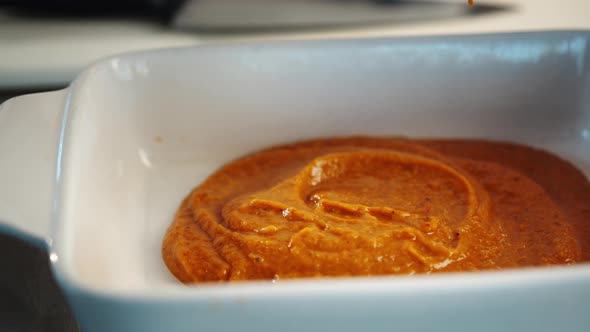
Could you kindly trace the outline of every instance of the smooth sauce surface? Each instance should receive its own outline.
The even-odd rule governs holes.
[[[573,263],[590,260],[590,207],[590,185],[584,175],[570,164],[549,153],[519,145],[469,140],[414,140],[398,138],[353,137],[309,141],[275,147],[246,156],[222,167],[191,193],[182,203],[164,239],[163,258],[171,272],[182,282],[296,278],[303,277],[430,273],[441,271],[465,271]]]

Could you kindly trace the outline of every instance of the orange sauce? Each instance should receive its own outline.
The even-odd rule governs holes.
[[[584,175],[569,163],[547,152],[515,144],[468,140],[415,140],[399,138],[353,137],[315,140],[274,147],[251,154],[230,163],[215,172],[192,192],[182,203],[163,241],[163,258],[171,272],[182,282],[299,278],[304,277],[432,273],[446,271],[468,271],[574,263],[590,259],[590,185]]]

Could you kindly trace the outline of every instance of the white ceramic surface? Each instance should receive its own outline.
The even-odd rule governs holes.
[[[399,6],[392,8],[377,5],[373,2],[357,1],[340,2],[316,0],[223,0],[199,0],[185,3],[173,21],[174,27],[183,28],[214,28],[245,28],[308,27],[320,27],[332,26],[341,27],[346,24],[357,24],[378,23],[392,25],[410,22],[415,24],[422,21],[435,21],[443,19],[456,19],[464,15],[471,9],[466,1],[448,2],[441,6],[436,6],[436,2],[430,1],[427,5],[416,8],[411,6]]]
[[[590,327],[590,265],[477,273],[462,273],[431,276],[309,280],[185,286],[178,283],[165,268],[160,255],[161,239],[181,199],[200,181],[226,161],[262,147],[309,137],[359,134],[489,138],[520,142],[548,149],[570,160],[590,175],[590,32],[548,32],[473,36],[272,43],[210,46],[132,54],[104,60],[89,68],[65,91],[21,97],[6,103],[0,113],[0,222],[8,229],[47,240],[54,273],[63,288],[84,331],[221,331],[225,330],[286,331],[430,330],[457,331],[584,331]],[[35,109],[45,117],[34,116]]]

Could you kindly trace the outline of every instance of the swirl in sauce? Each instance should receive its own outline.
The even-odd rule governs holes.
[[[355,137],[316,140],[275,147],[246,156],[219,169],[189,195],[182,203],[164,239],[162,255],[170,271],[182,282],[293,278],[306,277],[429,273],[441,271],[466,271],[515,267],[574,263],[589,258],[589,228],[584,221],[590,217],[586,204],[590,199],[590,184],[580,172],[568,163],[549,153],[513,144],[463,140],[413,140],[398,138],[376,138]]]

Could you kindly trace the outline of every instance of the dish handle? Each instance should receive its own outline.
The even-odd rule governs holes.
[[[26,95],[10,99],[0,105],[0,232],[15,236],[45,249],[50,242],[50,222],[53,205],[56,163],[62,115],[65,102],[66,90]]]

